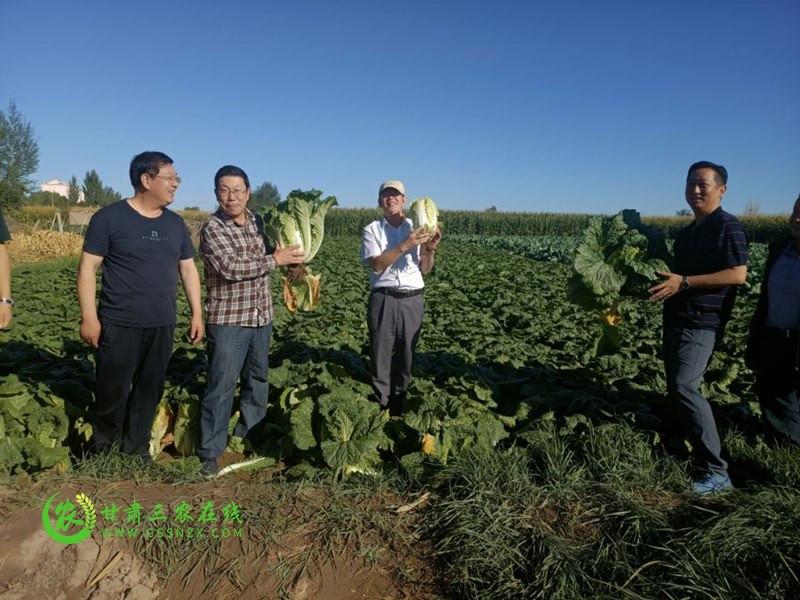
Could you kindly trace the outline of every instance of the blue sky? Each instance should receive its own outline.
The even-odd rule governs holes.
[[[441,208],[607,213],[634,207],[644,214],[672,214],[684,207],[683,184],[687,167],[697,159],[724,163],[731,175],[723,205],[734,214],[756,200],[762,213],[788,213],[800,189],[800,2],[604,2],[328,1],[261,1],[128,3],[0,1],[0,107],[5,111],[11,98],[37,131],[41,157],[37,180],[64,179],[96,169],[105,183],[130,196],[127,169],[132,155],[144,150],[162,150],[172,157],[183,180],[174,205],[213,208],[213,175],[220,166],[233,163],[247,170],[253,185],[272,180],[282,193],[314,187],[337,196],[342,206],[374,206],[381,180],[403,179],[409,198],[431,196]]]

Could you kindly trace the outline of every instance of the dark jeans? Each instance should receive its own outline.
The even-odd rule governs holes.
[[[699,391],[703,376],[706,371],[717,340],[717,332],[708,330],[694,329],[665,328],[663,337],[664,355],[668,394],[674,403],[688,439],[694,449],[697,466],[704,470],[726,475],[728,464],[721,456],[721,444],[710,403]]]
[[[368,321],[372,382],[379,401],[384,406],[388,405],[390,397],[402,397],[408,389],[413,355],[423,325],[423,298],[422,294],[407,298],[396,298],[392,296],[373,292],[370,296],[368,304]]]
[[[92,423],[95,448],[102,451],[119,444],[123,453],[149,456],[149,445],[155,412],[163,393],[166,368],[172,353],[174,326],[151,328],[134,328],[102,323],[100,342],[96,355],[96,396],[92,411]]]
[[[240,415],[233,434],[242,437],[252,434],[265,419],[269,392],[268,376],[269,366],[268,362],[272,323],[259,327],[228,326],[209,324],[207,328],[209,367],[206,390],[200,405],[200,441],[197,447],[197,455],[202,459],[220,458],[227,444],[228,430],[237,384],[241,377],[240,400]]]
[[[762,333],[763,338],[760,348],[759,367],[756,378],[756,389],[769,441],[778,443],[787,442],[800,445],[800,371],[798,371],[798,331],[781,330],[765,327]]]

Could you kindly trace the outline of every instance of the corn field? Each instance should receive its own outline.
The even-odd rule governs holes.
[[[475,235],[539,237],[544,236],[582,236],[591,215],[582,214],[459,211],[441,210],[440,215],[440,224],[445,235]],[[334,236],[359,236],[366,225],[381,216],[379,209],[346,209],[334,208],[329,211],[325,224],[326,234]],[[747,231],[751,241],[764,243],[773,241],[788,232],[788,215],[738,216]],[[674,239],[680,229],[691,223],[692,217],[643,217],[642,221],[663,231],[669,239]]]
[[[444,235],[475,235],[539,237],[544,236],[581,236],[591,215],[585,214],[467,211],[441,210],[440,221]],[[344,236],[360,236],[364,227],[374,220],[380,218],[381,213],[377,208],[334,208],[329,211],[325,224],[326,234],[337,237]],[[767,243],[782,237],[787,231],[788,215],[775,215],[739,216],[752,242]],[[27,206],[12,212],[12,216],[22,223],[31,225],[39,221],[39,227],[48,228],[54,217],[55,208],[43,206]],[[665,233],[669,239],[674,239],[679,230],[692,222],[692,217],[664,216],[642,217],[644,224],[652,225]],[[189,223],[202,223],[212,211],[192,210],[178,210],[179,214]]]

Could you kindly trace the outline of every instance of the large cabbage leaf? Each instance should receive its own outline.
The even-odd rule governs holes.
[[[621,320],[622,297],[646,297],[646,290],[658,280],[657,271],[668,271],[669,254],[664,236],[654,228],[643,225],[636,211],[626,210],[610,218],[592,217],[573,258],[573,274],[568,283],[567,294],[569,300],[587,310],[598,312],[602,325],[601,333],[594,343],[593,352],[595,356],[616,353],[621,347],[621,336],[615,328]]]
[[[69,418],[64,410],[63,403],[59,404],[50,393],[46,393],[41,387],[32,393],[15,373],[3,377],[0,383],[0,471],[26,470],[33,471],[54,468],[59,471],[66,470],[70,466],[69,449],[63,445],[70,431]]]
[[[282,278],[284,285],[283,289],[284,301],[288,309],[293,313],[298,310],[305,311],[310,311],[320,306],[320,275],[313,275],[306,271],[306,275],[292,283],[286,276]]]
[[[194,455],[199,436],[200,419],[199,398],[192,396],[177,399],[177,409],[174,424],[174,445],[177,452],[184,456],[190,456]]]
[[[390,449],[391,441],[384,431],[388,416],[377,403],[369,400],[365,397],[354,393],[351,389],[339,388],[319,397],[318,401],[322,426],[320,446],[325,463],[340,476],[355,472],[372,473],[375,466],[380,463],[379,449]]]

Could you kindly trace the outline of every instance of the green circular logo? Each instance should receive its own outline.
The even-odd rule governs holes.
[[[55,527],[50,520],[50,505],[58,494],[58,492],[48,500],[43,509],[42,518],[43,527],[49,536],[56,541],[65,545],[78,543],[89,537],[96,523],[96,513],[93,505],[86,495],[79,493],[76,497],[77,502],[84,510],[86,516],[84,520],[74,519],[75,507],[68,499],[59,504],[56,511],[58,517]],[[66,531],[70,524],[80,524],[84,527],[78,533],[71,535],[62,534],[59,530]]]

